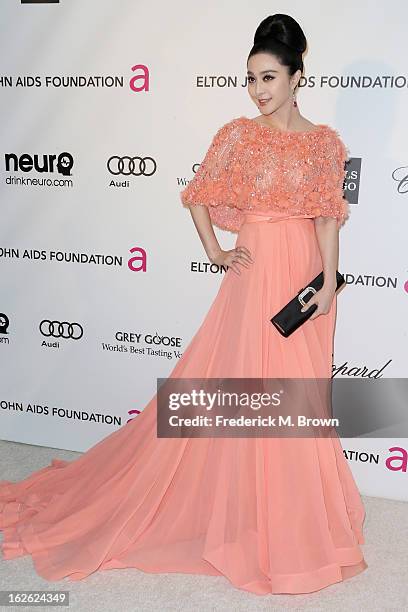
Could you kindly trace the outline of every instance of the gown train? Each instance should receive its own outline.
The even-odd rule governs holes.
[[[55,460],[20,482],[0,481],[0,528],[3,532],[3,559],[31,554],[36,572],[49,581],[80,580],[97,571],[132,567],[151,573],[175,572],[224,576],[235,586],[256,594],[312,592],[355,575],[367,568],[359,545],[365,543],[362,530],[365,513],[362,501],[338,438],[156,438],[156,394],[139,415],[72,461]],[[255,262],[248,268],[240,266],[240,276],[230,269],[225,274],[216,296],[198,330],[169,376],[182,378],[223,377],[331,377],[336,295],[328,314],[307,322],[288,338],[283,338],[269,321],[272,315],[323,268],[312,219],[299,217],[273,218],[248,213],[235,241],[248,247]]]

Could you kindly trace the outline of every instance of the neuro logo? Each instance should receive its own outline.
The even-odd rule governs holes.
[[[63,152],[58,155],[52,154],[43,154],[41,158],[38,154],[32,155],[25,153],[19,156],[13,153],[5,153],[5,167],[7,172],[15,172],[20,171],[26,173],[33,171],[33,170],[40,173],[52,173],[56,171],[62,175],[71,176],[71,171],[74,162],[73,157],[69,152]]]
[[[59,155],[57,166],[58,172],[64,175],[71,175],[70,170],[72,169],[73,161],[72,156],[71,156],[67,153],[63,153]]]
[[[9,324],[9,320],[6,314],[4,313],[0,313],[0,333],[4,334],[8,334],[8,331],[7,331]]]

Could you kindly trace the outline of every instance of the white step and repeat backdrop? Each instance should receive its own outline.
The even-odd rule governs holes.
[[[0,28],[1,181],[0,438],[82,452],[141,412],[156,390],[157,378],[168,376],[208,311],[225,271],[209,264],[188,210],[182,207],[179,194],[203,156],[217,128],[234,117],[259,115],[249,98],[245,84],[246,60],[257,24],[266,16],[283,10],[283,3],[230,1],[147,3],[130,0],[64,0],[49,2],[2,0]],[[407,378],[408,265],[407,250],[407,76],[406,1],[378,2],[374,12],[370,1],[326,2],[324,14],[320,0],[304,1],[285,1],[283,11],[297,18],[308,38],[309,49],[305,59],[306,72],[298,98],[301,113],[316,123],[328,123],[337,129],[351,154],[346,187],[352,216],[340,233],[340,268],[349,285],[339,296],[334,359],[335,378]],[[408,500],[407,438],[343,438],[342,444],[363,494]],[[232,248],[237,235],[215,229],[223,247]],[[397,392],[381,406],[385,415],[390,402],[402,402]],[[406,415],[406,399],[400,407]]]

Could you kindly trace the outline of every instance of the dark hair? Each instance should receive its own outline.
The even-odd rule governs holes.
[[[256,30],[254,37],[254,44],[248,56],[248,60],[252,56],[258,53],[263,52],[269,53],[277,57],[279,61],[282,65],[287,66],[290,76],[300,69],[303,76],[304,68],[302,56],[307,46],[307,41],[302,29],[296,20],[290,16],[285,14],[275,14],[265,18],[259,25]]]

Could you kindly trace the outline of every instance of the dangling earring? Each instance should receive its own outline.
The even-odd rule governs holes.
[[[299,106],[297,104],[295,93],[295,90],[293,90],[293,106],[295,107]]]

